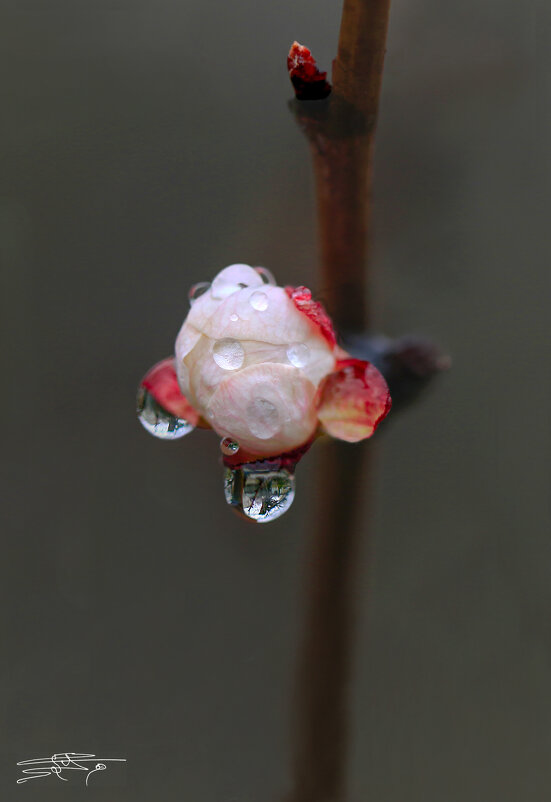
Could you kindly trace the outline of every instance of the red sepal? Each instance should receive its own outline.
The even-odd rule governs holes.
[[[178,383],[175,367],[175,361],[173,357],[169,357],[154,365],[142,379],[141,385],[147,389],[161,407],[172,414],[187,421],[196,427],[199,422],[200,416],[182,393]]]
[[[318,66],[309,49],[295,41],[290,48],[287,60],[287,65],[289,76],[294,88],[297,99],[302,100],[318,100],[327,97],[331,91],[331,86],[326,79],[327,73],[319,70]]]
[[[241,449],[233,455],[227,455],[223,456],[223,464],[227,467],[235,469],[245,465],[250,467],[253,465],[260,470],[278,470],[285,469],[294,473],[295,466],[309,449],[315,439],[315,435],[311,439],[301,446],[289,452],[271,457],[260,457]]]
[[[325,379],[320,389],[318,416],[325,431],[336,438],[350,442],[356,442],[371,436],[381,421],[386,417],[391,407],[391,399],[385,379],[375,366],[363,360],[349,358],[337,361],[336,370]]]
[[[294,304],[297,309],[308,317],[320,330],[320,332],[333,349],[336,344],[336,336],[332,322],[324,307],[320,302],[313,299],[311,291],[307,288],[303,286],[296,287],[286,286],[285,291]]]

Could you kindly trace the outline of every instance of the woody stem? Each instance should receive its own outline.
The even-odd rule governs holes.
[[[354,598],[360,541],[366,535],[360,528],[358,503],[368,492],[371,456],[363,446],[332,442],[325,445],[320,468],[320,516],[309,543],[306,576],[306,616],[299,658],[296,705],[297,721],[292,802],[335,802],[344,800],[348,722],[348,688],[353,641]],[[369,323],[367,272],[371,223],[370,208],[374,139],[382,77],[390,0],[344,0],[337,56],[333,64],[333,92],[324,100],[294,101],[293,108],[311,146],[316,187],[322,294],[338,329],[364,331]]]

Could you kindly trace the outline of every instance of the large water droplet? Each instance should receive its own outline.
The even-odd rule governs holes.
[[[307,345],[300,343],[295,343],[288,347],[286,354],[289,361],[292,365],[298,368],[305,367],[310,358],[310,351]]]
[[[257,311],[265,311],[268,306],[268,297],[264,292],[256,291],[250,296],[249,301],[250,305]]]
[[[255,271],[259,274],[265,284],[270,284],[268,285],[276,286],[276,280],[271,271],[264,267],[254,267]]]
[[[274,435],[280,429],[280,420],[278,411],[275,405],[266,398],[256,397],[247,405],[247,423],[252,434],[260,439],[268,439]]]
[[[249,518],[259,523],[270,522],[280,517],[290,508],[295,496],[295,475],[284,469],[276,470],[259,470],[243,466],[236,469],[226,468],[224,478],[224,490],[227,503]]]
[[[231,338],[224,338],[215,342],[213,346],[213,357],[215,361],[222,369],[231,371],[239,369],[243,364],[245,355],[243,347],[239,341]]]
[[[139,420],[147,431],[156,437],[167,440],[174,440],[180,438],[189,433],[195,428],[191,423],[182,418],[177,417],[162,407],[145,387],[141,386],[138,391],[137,400],[137,412]]]
[[[225,455],[229,456],[234,454],[238,451],[240,446],[238,442],[229,437],[226,437],[221,440],[220,445],[221,452]]]
[[[211,286],[210,282],[200,282],[193,285],[189,291],[188,296],[190,304],[191,305],[202,295],[209,290]]]

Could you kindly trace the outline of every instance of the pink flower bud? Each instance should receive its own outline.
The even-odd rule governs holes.
[[[320,382],[333,371],[336,361],[332,346],[322,328],[306,314],[301,311],[283,288],[267,283],[257,271],[247,265],[232,265],[219,272],[208,290],[195,299],[176,341],[176,368],[182,392],[201,415],[221,437],[230,437],[237,441],[242,449],[257,456],[268,456],[293,450],[313,437],[318,421],[315,399]]]
[[[196,284],[190,291],[191,308],[178,335],[174,355],[153,367],[142,380],[138,395],[137,412],[144,427],[157,437],[174,441],[198,427],[213,428],[220,437],[225,470],[225,492],[227,503],[247,517],[260,522],[274,520],[290,506],[294,497],[294,467],[321,431],[352,443],[370,437],[390,408],[390,398],[385,380],[378,370],[368,362],[350,358],[337,344],[331,319],[306,287],[278,287],[268,270],[237,263],[222,270],[211,283]]]

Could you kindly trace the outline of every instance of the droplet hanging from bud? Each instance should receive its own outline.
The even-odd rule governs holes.
[[[157,437],[167,440],[174,440],[182,437],[192,431],[197,425],[199,421],[199,415],[183,395],[179,386],[175,368],[175,361],[172,356],[154,365],[142,379],[137,396],[137,412],[139,420],[147,431]]]
[[[224,484],[224,490],[227,503],[244,516],[258,523],[270,522],[278,518],[286,512],[292,504],[295,496],[295,475],[282,467],[278,470],[268,469],[249,468],[245,465],[237,468],[225,467]]]
[[[140,386],[137,397],[137,412],[139,420],[145,429],[151,434],[156,437],[167,440],[173,440],[178,439],[191,432],[196,427],[187,420],[178,417],[162,407],[150,392],[144,386]]]

